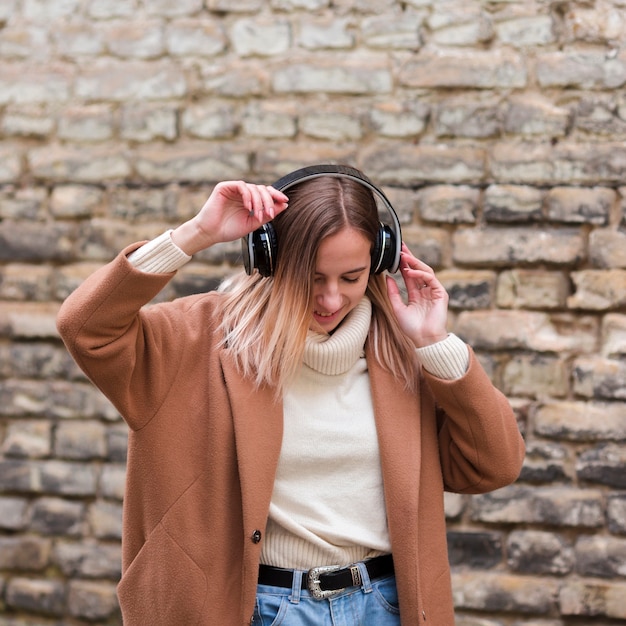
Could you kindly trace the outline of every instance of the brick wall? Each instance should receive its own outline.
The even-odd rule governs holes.
[[[459,626],[552,626],[625,623],[626,615],[626,98],[626,1],[470,0],[3,0],[0,6],[0,625],[120,624],[114,592],[120,569],[120,524],[125,465],[126,430],[118,415],[82,376],[63,349],[53,325],[58,305],[78,283],[127,243],[155,235],[197,212],[215,182],[229,177],[268,182],[299,166],[328,160],[355,164],[385,188],[401,216],[406,239],[413,251],[436,268],[450,295],[450,328],[474,345],[494,381],[510,398],[527,441],[528,454],[520,480],[511,487],[477,498],[450,496],[446,502],[455,599]],[[162,298],[209,289],[240,263],[237,243],[199,254],[175,279]]]

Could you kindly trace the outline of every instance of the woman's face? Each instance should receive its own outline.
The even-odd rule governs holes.
[[[311,330],[329,333],[335,330],[352,309],[357,305],[364,295],[368,284],[371,260],[370,251],[371,245],[368,239],[359,231],[346,227],[337,233],[322,240],[317,253],[314,280],[312,310]]]

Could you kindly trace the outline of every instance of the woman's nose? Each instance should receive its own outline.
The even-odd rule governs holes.
[[[318,301],[329,313],[339,308],[341,301],[341,294],[337,284],[335,283],[327,283],[318,294]]]

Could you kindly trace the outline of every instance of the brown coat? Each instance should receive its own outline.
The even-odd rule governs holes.
[[[270,389],[255,390],[239,374],[227,350],[217,347],[216,316],[221,296],[215,293],[192,296],[170,303],[141,308],[163,288],[173,275],[144,275],[130,265],[125,256],[132,246],[82,284],[62,305],[57,326],[71,354],[89,377],[115,405],[130,427],[126,492],[124,504],[123,574],[118,593],[126,626],[223,625],[241,626],[250,622],[254,607],[259,559],[282,437],[282,407]],[[403,625],[451,626],[454,622],[443,501],[444,489],[464,493],[486,492],[513,482],[519,474],[525,448],[507,399],[495,389],[471,352],[469,371],[461,380],[445,381],[424,373],[418,394],[409,394],[367,354],[377,424],[387,510]]]

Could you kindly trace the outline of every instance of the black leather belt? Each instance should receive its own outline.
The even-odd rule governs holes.
[[[321,599],[337,594],[347,588],[362,585],[362,579],[359,567],[355,564],[347,566],[325,566],[313,568],[307,572],[302,573],[301,588],[309,590],[314,598]],[[261,565],[259,571],[259,584],[289,588],[293,586],[294,570]],[[394,573],[394,568],[392,555],[385,555],[364,561],[370,580],[374,580]]]

